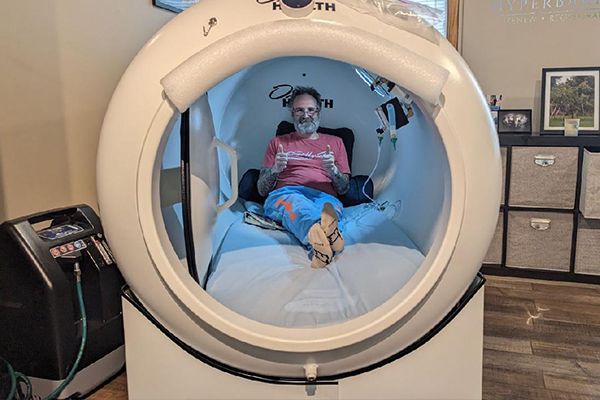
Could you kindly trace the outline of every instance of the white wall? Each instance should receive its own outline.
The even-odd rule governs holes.
[[[132,58],[154,32],[175,15],[153,7],[150,0],[20,0],[3,2],[0,14],[0,86],[2,94],[0,98],[0,221],[29,213],[76,203],[87,203],[96,208],[95,164],[98,137],[106,107],[118,80]]]
[[[600,66],[600,11],[595,3],[566,0],[463,0],[463,11],[460,25],[462,29],[462,54],[473,71],[485,94],[504,94],[503,108],[518,108],[533,109],[533,131],[539,131],[542,68],[551,67]]]

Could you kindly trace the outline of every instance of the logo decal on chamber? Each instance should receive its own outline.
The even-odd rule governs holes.
[[[279,84],[272,87],[272,89],[269,94],[269,98],[273,100],[282,100],[282,107],[287,108],[291,106],[289,103],[291,95],[294,89],[294,86],[289,84]],[[321,98],[321,108],[334,109],[334,100],[329,98]]]

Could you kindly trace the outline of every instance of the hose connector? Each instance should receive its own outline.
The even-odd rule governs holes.
[[[307,380],[307,381],[312,382],[316,381],[317,377],[317,373],[318,365],[313,363],[309,364],[304,365],[305,376]]]
[[[77,282],[81,282],[81,271],[79,262],[75,262],[74,265],[74,269],[73,271]]]

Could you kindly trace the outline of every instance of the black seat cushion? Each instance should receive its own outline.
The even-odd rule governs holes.
[[[265,198],[258,193],[257,182],[261,171],[257,169],[250,169],[243,174],[238,187],[239,197],[246,200],[264,204]],[[344,206],[352,206],[370,201],[362,192],[362,187],[369,177],[362,175],[350,177],[350,189],[345,195],[339,197]],[[320,127],[318,131],[325,134],[336,136],[342,139],[347,154],[349,165],[352,165],[354,138],[353,130],[346,128],[331,129],[324,127]],[[283,120],[277,127],[276,136],[287,134],[295,131],[294,124]],[[373,182],[369,181],[366,185],[365,192],[371,197],[373,197]]]

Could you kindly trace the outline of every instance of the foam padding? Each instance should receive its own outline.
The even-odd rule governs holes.
[[[193,55],[165,76],[161,81],[165,94],[180,112],[184,111],[199,97],[217,83],[236,72],[259,62],[279,57],[290,56],[318,56],[346,62],[360,66],[387,78],[400,77],[394,82],[430,104],[438,105],[441,92],[450,72],[442,67],[402,46],[353,27],[330,24],[322,21],[302,20],[279,20],[250,27],[233,33]]]

